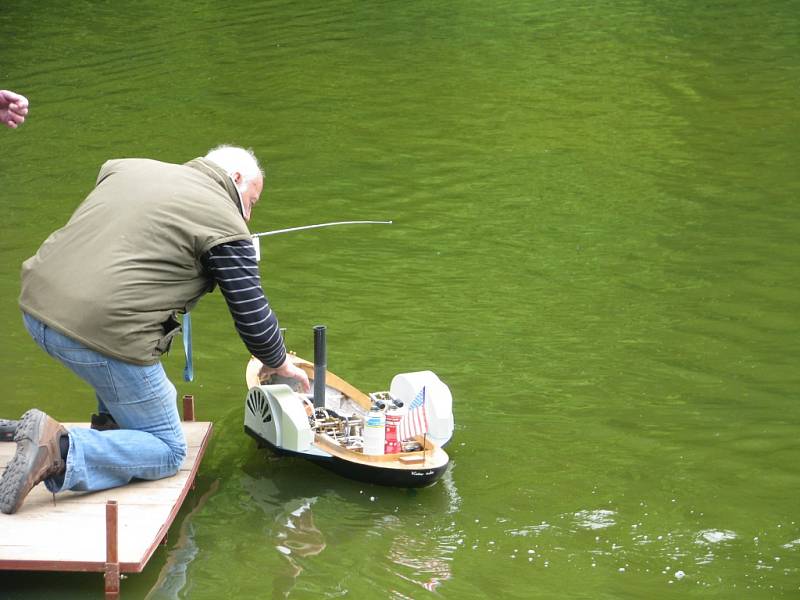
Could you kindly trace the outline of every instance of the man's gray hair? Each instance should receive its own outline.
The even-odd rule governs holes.
[[[206,154],[205,158],[215,163],[221,167],[231,176],[234,172],[239,172],[244,179],[244,183],[248,183],[259,176],[264,177],[264,173],[260,166],[256,157],[252,150],[234,146],[226,145],[221,145],[212,149]]]

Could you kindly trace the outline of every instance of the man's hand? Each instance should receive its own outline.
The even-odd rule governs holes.
[[[27,98],[14,92],[6,90],[0,90],[0,121],[10,128],[16,128],[23,123],[28,112],[28,108],[29,104]]]
[[[300,382],[303,392],[310,393],[311,389],[308,377],[304,370],[294,364],[289,354],[281,366],[277,368],[271,368],[263,364],[259,372],[259,379],[263,381],[273,374],[294,379]]]

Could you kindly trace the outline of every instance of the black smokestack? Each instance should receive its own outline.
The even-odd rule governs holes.
[[[325,395],[326,379],[325,375],[327,367],[326,346],[326,327],[323,325],[318,325],[314,327],[314,398],[313,402],[315,407],[325,407]]]

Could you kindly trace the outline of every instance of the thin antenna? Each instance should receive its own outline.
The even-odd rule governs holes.
[[[341,225],[360,224],[392,224],[394,221],[380,221],[367,220],[363,221],[350,221],[332,222],[308,225],[288,228],[270,231],[251,234],[251,237],[256,238],[290,232],[318,228]]]

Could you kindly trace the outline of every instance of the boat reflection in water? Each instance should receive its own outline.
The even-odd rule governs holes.
[[[439,590],[452,576],[450,568],[452,557],[463,535],[454,524],[442,528],[443,517],[459,510],[461,502],[449,471],[444,475],[437,486],[423,492],[366,486],[323,473],[319,478],[309,478],[296,468],[303,463],[293,460],[263,459],[258,462],[248,461],[241,482],[253,505],[263,510],[266,520],[257,527],[265,533],[263,565],[272,589],[272,597],[288,597],[295,590],[359,594],[362,589],[393,589],[398,597],[413,597],[415,589]],[[314,488],[318,494],[306,494]]]

